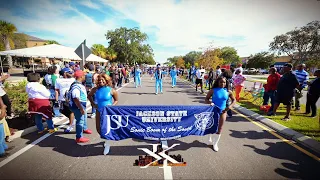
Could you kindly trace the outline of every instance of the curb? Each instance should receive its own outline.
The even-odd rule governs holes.
[[[233,108],[238,111],[242,114],[256,121],[258,121],[272,129],[285,136],[289,139],[301,144],[306,147],[319,154],[320,154],[320,142],[317,141],[311,138],[291,129],[276,122],[263,116],[245,108],[237,104]],[[191,85],[194,85],[189,82],[189,81],[179,78],[183,81]],[[208,90],[204,89],[204,92],[208,93]]]

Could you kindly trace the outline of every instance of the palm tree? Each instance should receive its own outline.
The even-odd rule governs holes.
[[[105,59],[107,56],[106,48],[101,44],[93,44],[93,46],[91,48],[93,54]]]
[[[15,31],[16,33],[17,29],[13,23],[12,25],[12,23],[0,20],[0,32],[1,40],[3,41],[5,45],[5,49],[7,50],[11,50],[10,43],[10,41]],[[12,58],[11,56],[8,56],[8,62],[10,69],[13,65]]]
[[[46,41],[47,42],[43,45],[55,44],[60,45],[57,41],[53,40],[50,40]]]

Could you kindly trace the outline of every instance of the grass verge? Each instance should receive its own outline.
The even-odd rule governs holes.
[[[318,141],[320,141],[320,118],[319,120],[320,109],[318,109],[318,116],[315,118],[311,118],[303,114],[305,110],[305,105],[301,105],[301,110],[300,112],[291,110],[291,120],[289,121],[283,121],[281,120],[285,115],[286,110],[284,106],[280,105],[279,109],[277,111],[277,116],[267,116],[265,112],[261,111],[260,112],[260,107],[262,104],[262,100],[254,102],[251,94],[246,94],[242,92],[240,97],[242,97],[240,101],[241,102],[237,102],[240,106],[244,107],[254,112],[264,116],[276,122],[296,131],[308,136]]]

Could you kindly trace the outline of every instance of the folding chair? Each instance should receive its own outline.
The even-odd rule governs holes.
[[[251,95],[257,92],[263,88],[263,83],[259,82],[254,82],[253,88],[252,86],[251,89],[247,89],[245,86],[244,90],[244,94],[243,98],[249,95]]]
[[[264,92],[265,92],[264,88],[262,88],[257,91],[252,93],[252,95],[254,99],[252,102],[252,103],[257,102],[258,102],[259,105],[261,105],[263,101]]]

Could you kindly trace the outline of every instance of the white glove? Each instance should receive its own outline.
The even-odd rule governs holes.
[[[210,106],[214,106],[216,104],[212,103],[211,102]]]

